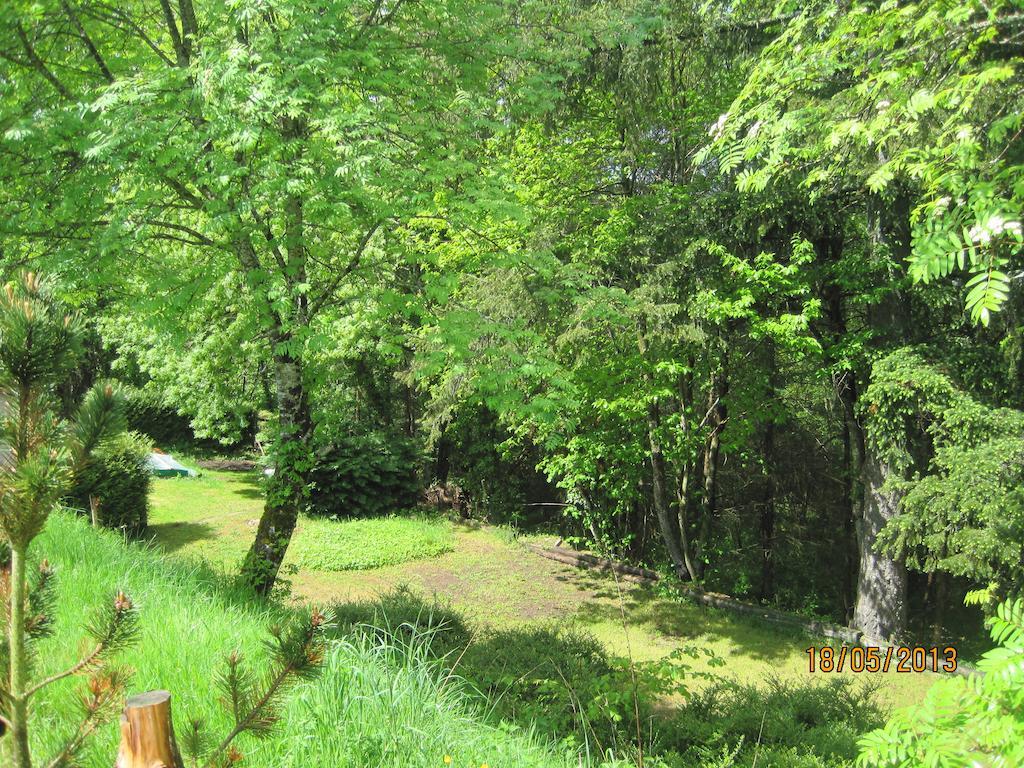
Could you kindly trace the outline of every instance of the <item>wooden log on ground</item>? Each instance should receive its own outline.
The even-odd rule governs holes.
[[[765,606],[744,602],[727,595],[705,591],[695,587],[683,586],[683,592],[701,604],[755,617],[769,622],[801,629],[812,635],[834,638],[848,644],[859,644],[862,633],[857,629],[815,620],[807,620],[799,616]]]
[[[218,471],[235,471],[242,472],[253,471],[259,467],[256,461],[245,459],[209,459],[197,461],[197,465],[201,468]]]
[[[131,696],[126,700],[120,723],[121,740],[115,768],[184,768],[174,736],[170,703],[171,695],[168,691],[158,690]]]
[[[616,562],[605,558],[601,558],[591,554],[553,548],[547,548],[529,544],[528,548],[545,558],[582,568],[594,569],[615,573],[632,581],[647,583],[656,582],[659,578],[657,573],[649,570]]]

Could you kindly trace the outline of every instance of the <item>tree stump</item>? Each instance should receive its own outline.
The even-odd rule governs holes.
[[[115,768],[184,768],[174,736],[170,704],[171,695],[168,691],[158,690],[127,697],[120,722],[121,741]]]

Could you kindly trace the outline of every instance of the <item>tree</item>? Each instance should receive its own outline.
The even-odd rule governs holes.
[[[1003,271],[1019,241],[1016,221],[1019,142],[1019,80],[1013,76],[1020,57],[1013,41],[1021,18],[1012,5],[925,3],[843,7],[825,3],[781,8],[788,18],[784,31],[764,49],[730,108],[711,129],[712,141],[701,159],[716,162],[742,192],[801,185],[811,201],[836,200],[857,211],[855,240],[860,242],[877,278],[860,296],[865,308],[866,347],[841,393],[845,413],[854,414],[856,396],[867,384],[871,357],[924,338],[921,309],[928,310],[923,291],[910,289],[904,270],[918,281],[947,274],[958,264],[969,269],[967,304],[973,318],[986,323],[1009,289]],[[878,550],[875,540],[900,509],[899,474],[857,435],[850,416],[851,446],[867,445],[859,457],[861,500],[856,513],[860,561],[855,622],[872,637],[891,637],[903,630],[906,595],[904,564]],[[832,327],[851,330],[838,302]]]
[[[317,353],[331,346],[330,321],[402,252],[384,247],[409,220],[425,214],[456,218],[460,200],[483,212],[489,201],[488,181],[472,173],[474,150],[503,126],[491,65],[523,41],[514,29],[530,30],[529,7],[516,11],[501,2],[364,3],[357,0],[256,2],[199,4],[186,0],[157,14],[141,4],[51,3],[8,7],[4,10],[0,47],[12,67],[12,96],[4,100],[6,172],[13,176],[7,197],[13,220],[6,230],[20,237],[25,257],[35,258],[37,242],[45,244],[70,288],[102,295],[127,287],[147,325],[183,342],[190,327],[204,339],[228,336],[258,340],[209,344],[236,371],[240,352],[266,380],[276,420],[273,465],[263,516],[242,570],[259,593],[270,591],[303,503],[315,423],[311,394],[322,374],[315,365]],[[66,180],[59,190],[38,190],[29,179],[38,173]],[[54,49],[46,41],[70,29],[72,45]],[[517,109],[529,107],[529,87],[516,94]],[[23,157],[35,158],[31,170],[14,166]],[[45,89],[46,106],[38,109],[39,89]]]
[[[790,212],[761,198],[743,212],[735,195],[689,161],[706,137],[706,124],[731,95],[737,74],[718,66],[727,34],[703,36],[701,12],[686,5],[649,16],[630,6],[600,9],[588,22],[597,41],[550,118],[518,129],[509,157],[496,156],[494,166],[515,178],[530,218],[519,226],[494,226],[487,235],[504,253],[491,261],[474,261],[420,348],[422,371],[430,377],[436,412],[442,419],[462,402],[481,401],[500,416],[520,444],[540,447],[542,468],[566,493],[572,524],[591,544],[644,559],[650,529],[676,574],[699,579],[711,560],[721,512],[721,466],[750,439],[749,422],[761,423],[776,407],[757,404],[765,378],[747,360],[764,358],[759,348],[777,344],[788,360],[816,354],[808,325],[818,309],[806,282],[807,247],[793,239],[785,221]]]
[[[54,301],[49,285],[30,272],[0,292],[0,397],[3,406],[0,429],[5,447],[0,469],[0,532],[10,551],[10,572],[4,586],[5,641],[0,648],[0,668],[7,674],[0,686],[0,723],[11,732],[2,745],[14,768],[30,768],[32,761],[29,749],[30,699],[40,688],[71,675],[87,672],[94,678],[83,700],[83,720],[51,765],[65,765],[92,731],[114,712],[126,678],[122,670],[104,665],[110,655],[131,640],[135,627],[135,613],[130,599],[120,592],[105,604],[86,629],[94,642],[86,656],[72,668],[37,682],[30,678],[33,645],[51,631],[53,572],[44,560],[34,580],[29,578],[27,556],[30,543],[43,530],[48,516],[68,490],[75,464],[84,461],[112,427],[109,391],[102,387],[86,399],[75,428],[69,429],[54,416],[55,391],[77,358],[79,323]]]

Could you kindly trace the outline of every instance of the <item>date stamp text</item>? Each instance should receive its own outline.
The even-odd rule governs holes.
[[[933,671],[955,672],[957,668],[957,649],[952,646],[939,647],[933,646],[891,646],[883,648],[878,646],[850,647],[811,646],[806,649],[809,673],[874,672],[887,672],[891,669],[898,673]]]

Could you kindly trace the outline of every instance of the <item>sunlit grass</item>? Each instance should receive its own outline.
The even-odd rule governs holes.
[[[440,595],[481,627],[506,628],[551,621],[577,626],[592,633],[615,655],[646,661],[661,659],[682,648],[697,649],[702,655],[690,662],[695,671],[714,672],[742,682],[761,682],[773,675],[795,680],[826,680],[808,672],[805,649],[822,639],[659,595],[655,590],[544,560],[523,548],[507,532],[473,524],[455,524],[451,550],[430,558],[343,573],[303,565],[303,521],[286,562],[300,564],[298,573],[289,576],[298,596],[322,603],[366,599],[405,583],[427,596]],[[151,519],[158,542],[169,549],[202,558],[231,570],[250,544],[263,504],[255,474],[207,472],[200,478],[154,481]],[[938,677],[931,674],[890,674],[879,676],[881,700],[896,707],[918,702]],[[705,650],[726,662],[723,667],[711,668],[706,661]],[[370,531],[391,525],[386,519],[364,521]],[[352,552],[351,541],[340,546],[341,551]]]
[[[57,633],[42,644],[38,672],[45,675],[69,666],[82,649],[80,626],[98,600],[107,599],[114,588],[127,590],[140,610],[140,641],[120,658],[135,670],[128,693],[160,688],[171,690],[179,734],[188,718],[202,718],[212,733],[222,735],[230,727],[213,680],[227,653],[240,648],[250,663],[258,666],[268,627],[285,616],[286,609],[259,602],[202,567],[134,545],[125,545],[115,534],[93,530],[80,519],[58,513],[31,550],[33,558],[48,558],[58,571]],[[296,688],[285,704],[279,729],[265,742],[242,737],[237,745],[246,758],[245,765],[261,768],[320,765],[398,768],[441,766],[444,753],[457,757],[459,766],[483,764],[542,768],[577,765],[575,758],[518,729],[498,728],[483,721],[479,702],[468,697],[459,681],[423,661],[420,654],[397,650],[386,641],[341,638],[333,643],[321,678]],[[78,680],[55,686],[34,699],[33,749],[41,761],[76,724]],[[114,760],[119,733],[115,722],[102,728],[80,759],[86,768],[107,768]]]
[[[289,552],[288,560],[303,568],[326,571],[337,571],[369,569],[437,556],[452,549],[455,537],[450,522],[421,516],[394,517],[337,521],[326,519],[303,519]]]
[[[232,569],[242,560],[253,537],[262,508],[262,497],[258,474],[204,471],[198,478],[155,478],[151,497],[150,534],[164,550],[200,557],[221,568]],[[285,565],[320,571],[340,571],[370,569],[434,557],[452,549],[455,536],[448,520],[412,514],[367,520],[339,520],[301,517],[291,543]]]

